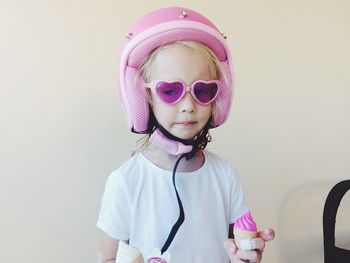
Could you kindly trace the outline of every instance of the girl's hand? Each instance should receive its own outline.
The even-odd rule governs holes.
[[[261,262],[262,257],[262,253],[264,249],[265,245],[265,242],[273,240],[275,236],[275,233],[273,229],[269,228],[268,228],[263,231],[259,231],[258,233],[258,237],[253,239],[255,242],[256,249],[252,250],[242,250],[238,249],[234,241],[234,239],[229,239],[225,240],[224,245],[228,255],[231,262],[232,263],[237,263],[252,262],[257,263]]]

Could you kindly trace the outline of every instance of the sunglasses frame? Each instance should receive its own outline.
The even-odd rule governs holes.
[[[194,100],[199,104],[204,106],[208,105],[214,101],[217,97],[220,91],[221,81],[219,80],[197,80],[194,82],[189,86],[183,81],[181,80],[176,80],[172,81],[166,80],[154,80],[148,83],[144,82],[143,81],[144,88],[148,88],[155,92],[160,99],[167,104],[172,105],[173,105],[180,101],[184,96],[187,92],[189,92]],[[171,103],[169,103],[165,101],[158,95],[157,90],[157,86],[159,82],[174,83],[181,83],[183,87],[182,92],[182,93],[177,100]],[[217,84],[217,91],[215,95],[209,102],[205,103],[202,102],[198,100],[194,92],[194,87],[197,83],[201,83],[210,84],[214,83]]]

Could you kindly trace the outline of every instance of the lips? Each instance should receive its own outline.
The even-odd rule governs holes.
[[[185,121],[183,122],[178,122],[177,124],[183,125],[186,126],[191,126],[197,123],[194,121]]]

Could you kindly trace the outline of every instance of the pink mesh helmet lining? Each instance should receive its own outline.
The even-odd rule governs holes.
[[[221,91],[216,100],[211,127],[219,126],[225,122],[229,114],[231,106],[233,93],[232,76],[232,66],[230,53],[225,40],[223,36],[209,20],[201,15],[189,9],[176,7],[171,7],[158,10],[144,16],[132,27],[128,38],[125,42],[122,51],[119,67],[120,92],[123,108],[125,112],[129,128],[133,131],[139,133],[143,133],[147,132],[149,116],[149,107],[144,94],[144,90],[140,83],[140,81],[138,69],[143,59],[147,56],[155,49],[161,45],[180,40],[191,40],[200,42],[207,46],[213,51],[220,61],[220,80],[222,84]],[[182,17],[180,12],[185,12],[187,17]]]

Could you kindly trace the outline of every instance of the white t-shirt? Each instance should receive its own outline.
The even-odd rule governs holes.
[[[228,237],[229,224],[234,222],[236,218],[247,210],[246,203],[241,185],[236,174],[228,162],[208,151],[204,151],[205,161],[202,167],[196,171],[188,173],[182,172],[176,172],[176,184],[184,209],[185,219],[169,248],[172,263],[217,263],[230,262],[223,247],[223,243]],[[113,238],[120,240],[129,240],[129,244],[138,248],[146,259],[155,248],[162,248],[174,223],[178,220],[179,212],[178,204],[172,182],[172,171],[162,169],[151,162],[141,153],[137,153],[109,176],[106,184],[99,217],[97,225],[100,229]]]

